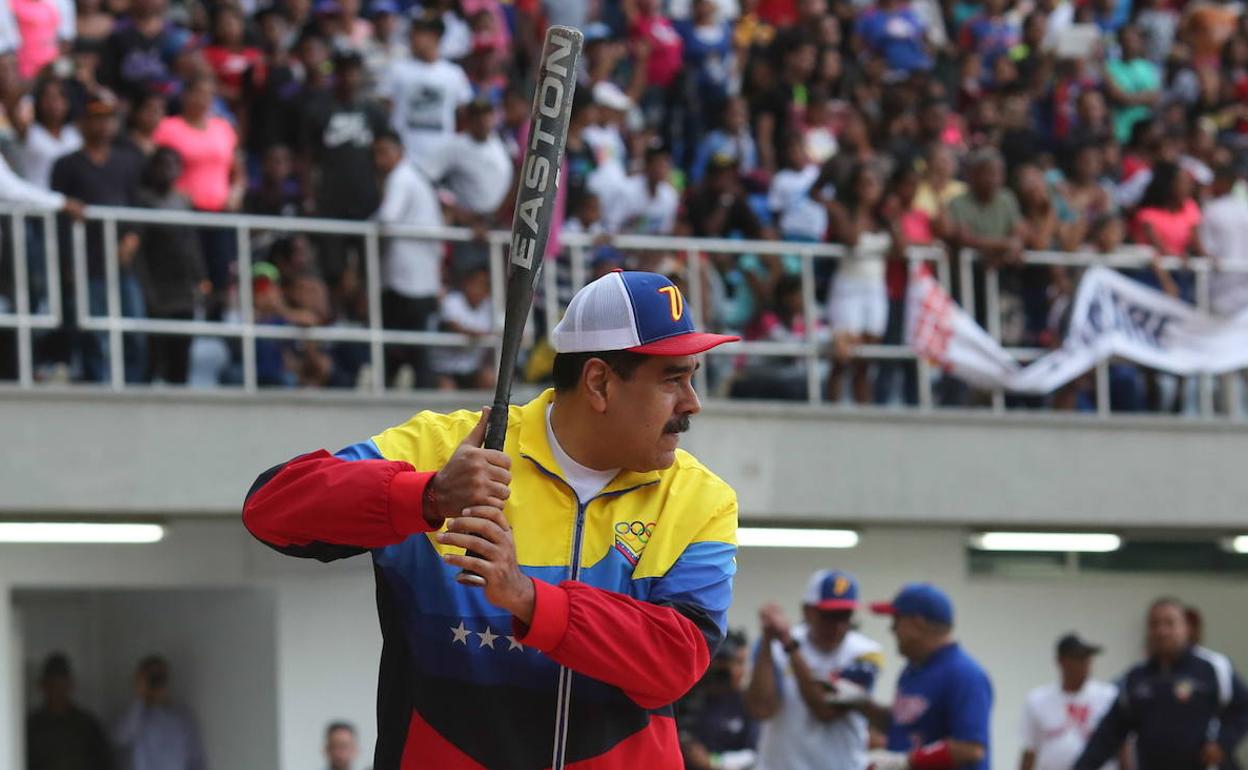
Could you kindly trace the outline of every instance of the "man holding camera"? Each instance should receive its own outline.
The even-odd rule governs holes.
[[[183,708],[172,703],[169,691],[169,665],[161,656],[151,655],[140,661],[136,677],[136,697],[114,730],[114,739],[124,756],[123,770],[202,770],[205,766],[204,753],[198,730],[188,712]]]

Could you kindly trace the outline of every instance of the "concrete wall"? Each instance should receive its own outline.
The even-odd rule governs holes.
[[[209,697],[196,707],[205,723],[219,718],[218,711],[252,698],[272,711],[249,732],[236,725],[258,757],[274,755],[281,770],[305,770],[320,763],[321,729],[334,718],[356,721],[368,751],[375,739],[374,700],[380,642],[373,602],[371,569],[365,558],[325,565],[285,558],[251,542],[234,522],[182,521],[174,523],[166,542],[150,546],[0,547],[0,585],[18,585],[23,602],[37,586],[83,590],[124,589],[121,595],[149,600],[149,591],[134,593],[135,585],[164,586],[162,603],[197,602],[206,596],[244,596],[248,610],[235,616],[240,622],[262,610],[273,614],[272,654],[246,664],[247,678],[241,691]],[[991,672],[997,696],[993,727],[995,768],[1012,767],[1018,750],[1016,724],[1024,692],[1053,677],[1052,644],[1058,635],[1072,629],[1108,646],[1096,669],[1105,677],[1117,676],[1140,651],[1142,608],[1155,595],[1174,592],[1206,610],[1209,644],[1241,662],[1248,661],[1248,622],[1242,615],[1243,578],[1182,578],[1166,575],[1081,575],[1041,580],[972,578],[966,571],[961,528],[865,527],[860,547],[846,551],[744,549],[739,557],[740,570],[730,622],[756,636],[758,607],[776,599],[796,615],[799,596],[809,572],[820,567],[843,567],[858,574],[866,598],[888,598],[905,580],[931,579],[948,589],[958,606],[958,636]],[[257,639],[250,630],[227,624],[215,630],[202,651],[174,659],[180,687],[199,689],[235,656],[250,655]],[[862,630],[883,643],[889,656],[878,694],[887,699],[901,666],[884,621],[863,616]],[[14,756],[23,705],[7,701],[0,687],[0,747]],[[13,658],[16,641],[5,623],[8,603],[0,601],[0,665]],[[115,659],[125,669],[143,645],[136,642]],[[12,663],[0,673],[0,683],[20,679]],[[169,605],[167,617],[185,617],[195,610]],[[229,770],[270,770],[274,765],[238,764]],[[49,631],[31,626],[30,633],[45,638]],[[196,566],[213,562],[219,569],[207,570]],[[132,613],[115,621],[129,624]],[[220,745],[208,747],[219,757]]]
[[[1094,418],[1027,415],[872,413],[762,405],[716,404],[696,420],[685,444],[739,490],[743,513],[750,518],[834,520],[848,522],[918,522],[1232,528],[1242,526],[1240,501],[1248,497],[1248,475],[1240,472],[1240,459],[1248,454],[1248,430],[1241,424],[1206,423],[1165,418],[1101,421]],[[149,394],[133,395],[11,391],[0,399],[0,421],[12,450],[0,466],[0,514],[77,513],[170,514],[203,513],[234,515],[249,484],[261,470],[311,448],[344,446],[404,420],[417,409],[476,405],[462,397],[423,396],[421,401],[320,394],[274,394],[248,398],[227,395]]]

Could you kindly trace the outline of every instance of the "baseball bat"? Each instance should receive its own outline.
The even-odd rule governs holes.
[[[553,26],[548,29],[543,46],[530,120],[528,141],[518,176],[518,189],[511,233],[504,323],[495,393],[482,447],[502,451],[505,442],[512,385],[521,341],[542,267],[552,220],[584,36],[579,30],[564,26]],[[456,577],[464,585],[484,585],[483,577],[465,569]]]

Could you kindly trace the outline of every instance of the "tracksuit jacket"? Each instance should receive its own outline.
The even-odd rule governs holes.
[[[1248,731],[1248,691],[1226,656],[1200,647],[1192,647],[1170,667],[1164,667],[1155,659],[1146,660],[1130,669],[1119,684],[1119,697],[1096,728],[1073,770],[1096,770],[1116,755],[1130,733],[1136,735],[1136,751],[1139,770],[1207,770],[1200,760],[1202,748],[1209,741],[1218,742],[1227,757],[1222,770],[1237,768],[1233,756],[1235,749]]]
[[[440,554],[459,550],[437,543],[421,512],[424,488],[478,421],[479,413],[419,413],[407,422],[331,455],[322,449],[263,472],[248,493],[243,520],[252,535],[284,554],[327,561],[368,552],[373,560],[383,646],[378,689],[378,737],[374,765],[377,770],[540,770],[544,768],[678,770],[683,767],[671,706],[700,678],[724,634],[735,565],[737,505],[734,491],[686,452],[678,451],[674,466],[650,473],[622,472],[594,499],[581,501],[562,477],[546,437],[546,409],[554,394],[549,390],[525,406],[511,408],[505,452],[513,458],[511,492],[504,511],[514,533],[518,564],[536,582],[535,612],[528,629],[486,601],[481,589],[460,585]]]

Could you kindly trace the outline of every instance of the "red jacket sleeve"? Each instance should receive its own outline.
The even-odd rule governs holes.
[[[618,593],[567,580],[557,585],[534,579],[536,595],[532,625],[525,629],[518,628],[518,641],[539,650],[563,666],[619,688],[644,709],[658,708],[678,700],[697,682],[709,665],[709,650],[703,633],[694,622],[671,607],[646,603]]]
[[[348,461],[320,450],[294,459],[261,474],[249,492],[243,507],[244,526],[258,539],[283,553],[327,561],[398,543],[411,534],[434,530],[423,514],[424,489],[435,473],[417,473],[408,462],[366,459]]]

